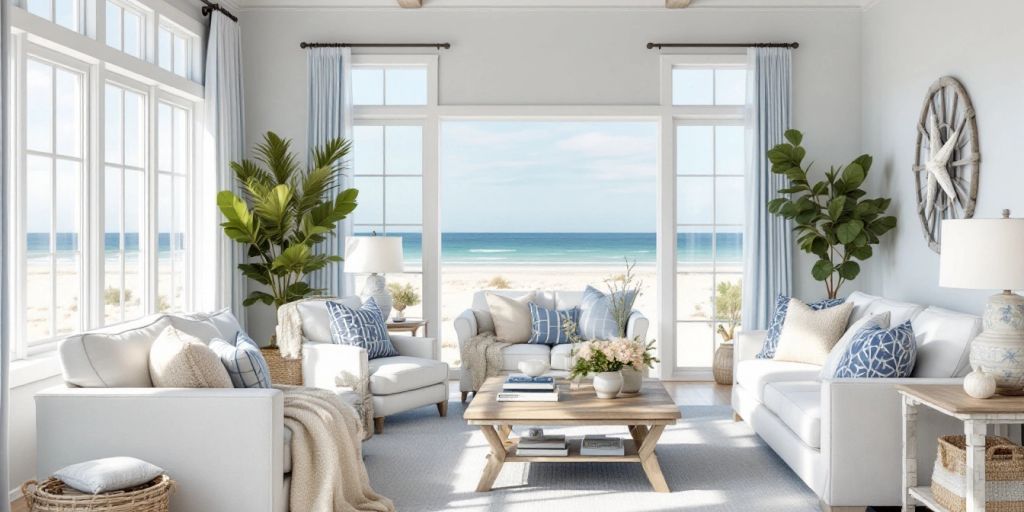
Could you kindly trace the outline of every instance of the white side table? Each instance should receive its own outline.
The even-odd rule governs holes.
[[[962,421],[966,438],[966,512],[983,512],[986,506],[985,473],[985,438],[988,425],[1024,423],[1024,396],[1011,397],[998,395],[989,399],[975,399],[966,394],[960,385],[901,385],[896,388],[903,396],[903,512],[914,512],[916,503],[922,504],[937,512],[944,512],[948,510],[937,503],[929,487],[918,487],[917,476],[917,450],[916,425],[918,406],[925,406]]]

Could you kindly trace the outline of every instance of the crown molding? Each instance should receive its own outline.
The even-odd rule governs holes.
[[[665,0],[423,0],[423,7],[413,11],[459,9],[524,9],[531,10],[570,9],[617,9],[640,10],[666,10]],[[863,10],[879,0],[693,0],[689,7],[672,11],[732,9],[841,9]],[[395,0],[219,0],[227,6],[235,3],[240,10],[261,9],[280,9],[291,10],[316,9],[403,10]]]

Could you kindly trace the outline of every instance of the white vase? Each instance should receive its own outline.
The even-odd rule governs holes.
[[[622,394],[638,394],[643,386],[643,372],[637,370],[630,366],[627,366],[619,370],[623,381],[621,391]]]
[[[612,399],[616,397],[622,388],[623,380],[621,373],[617,371],[615,372],[603,372],[595,374],[593,380],[593,386],[598,398],[607,399]]]

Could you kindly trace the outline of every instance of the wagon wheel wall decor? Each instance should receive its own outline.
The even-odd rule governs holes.
[[[945,219],[962,219],[974,217],[980,169],[980,157],[978,135],[974,109],[966,90],[959,81],[952,77],[946,76],[937,80],[929,89],[922,107],[917,125],[917,138],[913,171],[915,176],[918,215],[929,247],[936,252],[940,252],[941,242],[941,222]]]

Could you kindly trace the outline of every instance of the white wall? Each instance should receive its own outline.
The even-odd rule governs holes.
[[[11,497],[20,497],[20,485],[27,480],[36,478],[36,447],[35,410],[34,395],[38,392],[64,383],[59,375],[38,381],[29,383],[12,388],[10,392],[9,413],[9,452],[8,457],[10,468],[9,487],[11,491]]]
[[[938,288],[938,255],[927,247],[916,213],[913,166],[916,135],[915,126],[924,96],[931,83],[942,75],[953,75],[965,85],[976,110],[982,162],[976,217],[997,217],[1003,208],[1010,208],[1015,216],[1024,216],[1024,175],[1019,154],[1024,103],[1020,90],[1024,80],[1020,49],[1024,44],[1024,31],[1020,31],[1020,20],[1024,18],[1024,3],[1014,0],[990,0],[983,2],[966,2],[950,0],[884,0],[863,14],[863,150],[874,155],[878,170],[884,169],[885,179],[875,175],[876,190],[893,197],[893,207],[900,221],[891,243],[881,247],[869,278],[872,290],[899,299],[928,303],[970,312],[981,312],[987,292]]]
[[[295,139],[296,147],[305,147],[306,113],[306,52],[298,47],[300,41],[395,42],[452,42],[452,49],[439,51],[439,100],[442,105],[657,105],[659,100],[659,52],[646,49],[646,42],[713,42],[798,41],[801,45],[794,55],[795,126],[805,131],[810,157],[819,162],[847,162],[860,152],[860,11],[849,9],[754,10],[738,9],[687,11],[607,9],[584,10],[542,9],[457,9],[425,10],[251,10],[241,14],[245,79],[246,127],[249,148],[267,129]],[[821,296],[824,288],[809,278],[810,260],[802,257],[796,274],[798,295],[815,298]],[[253,307],[249,315],[250,328],[258,337],[269,337],[273,316]]]

